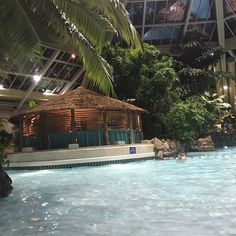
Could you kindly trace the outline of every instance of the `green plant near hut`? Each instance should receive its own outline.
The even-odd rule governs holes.
[[[1,143],[0,145],[0,166],[9,165],[10,163],[8,159],[7,161],[7,155],[4,150],[4,147]]]
[[[7,160],[7,153],[6,155],[5,149],[6,145],[8,145],[10,141],[10,137],[9,134],[7,134],[3,128],[3,125],[5,121],[1,119],[0,120],[0,165],[1,167],[5,165],[9,165],[9,160]]]
[[[146,137],[153,137],[155,134],[159,136],[167,130],[164,123],[164,118],[169,109],[171,104],[177,99],[179,98],[179,90],[177,86],[178,82],[178,78],[173,66],[173,59],[170,57],[161,55],[159,50],[154,46],[147,44],[143,44],[143,51],[142,55],[138,50],[123,48],[118,45],[108,45],[104,50],[103,54],[106,59],[112,66],[114,70],[114,86],[116,94],[119,99],[128,101],[133,100],[135,104],[147,110],[149,113],[144,117],[143,122],[144,133]]]

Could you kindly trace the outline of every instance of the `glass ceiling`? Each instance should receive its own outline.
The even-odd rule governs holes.
[[[186,30],[193,25],[197,27],[205,34],[208,41],[218,41],[217,28],[217,22],[215,8],[215,0],[129,0],[126,7],[130,15],[132,22],[139,33],[143,41],[160,45],[172,45],[180,40]],[[236,36],[236,0],[223,0],[224,8],[224,12],[225,34],[226,38],[231,38]]]
[[[19,74],[19,68],[17,69],[13,67],[10,70],[7,78],[0,78],[0,84],[6,89],[19,89],[25,91],[29,90],[31,86],[34,79],[33,76],[38,74],[42,74],[42,78],[35,85],[33,89],[36,92],[45,92],[54,94],[58,94],[63,93],[64,89],[73,79],[82,69],[81,63],[79,62],[77,57],[68,53],[56,50],[45,46],[42,50],[42,58],[39,58],[38,63],[31,63],[30,65],[30,60],[24,63],[20,69],[20,71],[25,71]],[[71,88],[77,85],[77,83],[72,83]]]

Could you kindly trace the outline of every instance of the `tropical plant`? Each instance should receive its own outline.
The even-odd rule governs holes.
[[[112,66],[114,74],[114,86],[115,92],[118,98],[122,100],[132,99],[136,97],[136,93],[140,83],[140,77],[141,79],[140,73],[142,62],[142,57],[146,52],[146,45],[144,45],[144,54],[142,55],[139,50],[123,48],[119,44],[114,45],[108,44],[104,49],[102,55],[109,63]]]
[[[7,165],[9,164],[9,160],[7,160],[7,155],[5,151],[5,148],[8,143],[9,145],[10,139],[10,135],[6,133],[6,132],[3,128],[4,122],[7,122],[4,120],[0,119],[0,167],[4,166],[2,165]]]
[[[37,105],[36,101],[32,100],[31,99],[28,103],[29,108],[33,108],[37,106]]]
[[[231,108],[231,105],[228,103],[224,102],[224,100],[225,96],[223,95],[219,96],[218,94],[209,92],[205,92],[204,95],[201,96],[202,98],[206,103],[209,107],[211,109],[216,111],[217,112],[221,112],[219,111],[223,109],[227,109]]]
[[[141,106],[149,112],[147,116],[144,117],[143,122],[144,132],[145,136],[150,137],[157,135],[162,135],[166,130],[164,126],[164,117],[169,110],[172,103],[179,98],[179,89],[177,88],[178,78],[173,66],[173,61],[171,57],[164,56],[160,55],[160,51],[156,47],[147,44],[143,44],[143,54],[136,50],[122,48],[118,45],[112,46],[110,45],[106,47],[103,54],[106,59],[112,66],[114,70],[114,88],[119,99],[128,101],[133,100],[135,104]]]
[[[224,55],[225,51],[222,47],[213,47],[205,44],[205,35],[201,33],[197,27],[194,27],[187,31],[185,36],[182,40],[180,44],[174,47],[174,52],[179,54],[174,58],[176,59],[174,65],[180,81],[180,86],[182,90],[182,98],[184,99],[191,96],[196,96],[204,94],[207,91],[214,92],[215,88],[215,82],[218,77],[218,74],[212,70],[212,67],[220,60],[222,55]]]
[[[181,141],[186,142],[192,141],[198,138],[207,134],[210,128],[215,122],[217,117],[215,113],[207,109],[205,101],[200,97],[193,96],[195,97],[190,97],[184,101],[180,100],[174,103],[171,108],[166,117],[166,124],[172,137]]]
[[[131,23],[123,3],[117,0],[77,0],[73,1],[63,0],[16,0],[6,1],[0,0],[1,7],[0,8],[0,67],[1,73],[8,70],[12,63],[17,66],[20,71],[22,62],[27,61],[30,57],[31,61],[37,60],[37,56],[41,54],[41,45],[51,46],[71,52],[77,53],[81,58],[91,85],[98,87],[101,92],[108,94],[113,94],[112,80],[113,78],[111,68],[107,62],[101,57],[100,53],[106,41],[107,33],[118,33],[124,39],[127,44],[135,47],[140,50],[142,47],[137,32]]]

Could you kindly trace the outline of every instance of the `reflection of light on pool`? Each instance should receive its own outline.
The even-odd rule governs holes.
[[[113,169],[131,169],[135,168],[134,165],[130,164],[112,164],[110,167]]]
[[[31,172],[20,173],[20,176],[23,177],[38,176],[42,176],[47,175],[53,172],[54,171],[48,170],[42,170],[38,171],[29,171]]]
[[[9,175],[14,175],[14,191],[10,197],[0,202],[1,215],[0,220],[0,232],[10,236],[29,235],[67,235],[73,236],[102,235],[106,236],[111,235],[137,235],[141,236],[168,235],[174,236],[191,235],[214,235],[214,236],[235,234],[235,227],[236,217],[235,213],[236,199],[236,148],[223,148],[214,152],[188,153],[188,159],[180,164],[174,160],[164,161],[151,160],[133,163],[69,169],[25,172],[10,171]]]

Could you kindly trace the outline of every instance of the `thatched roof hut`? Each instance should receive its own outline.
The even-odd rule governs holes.
[[[34,108],[23,111],[18,115],[20,122],[20,129],[22,140],[22,147],[33,146],[38,149],[57,148],[65,148],[71,143],[79,143],[80,146],[94,146],[107,144],[111,144],[116,141],[124,141],[127,143],[132,143],[139,142],[142,138],[141,113],[146,111],[138,107],[107,96],[104,96],[95,92],[79,87],[79,88],[40,104]]]
[[[145,112],[145,110],[131,104],[106,96],[100,94],[82,87],[78,87],[78,88],[65,94],[61,95],[39,105],[32,109],[27,109],[20,114],[24,114],[37,113],[43,111],[51,111],[69,109],[67,108],[74,109],[86,109],[107,110],[128,111]]]

